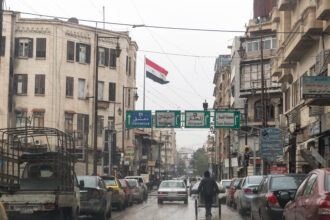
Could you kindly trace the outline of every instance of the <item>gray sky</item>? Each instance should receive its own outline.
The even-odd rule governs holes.
[[[137,68],[137,83],[139,98],[136,109],[143,109],[143,82],[144,60],[145,56],[169,71],[167,79],[171,82],[166,85],[160,85],[147,78],[146,83],[146,110],[201,110],[204,99],[208,101],[209,107],[213,107],[213,81],[215,57],[221,54],[227,54],[231,51],[226,47],[231,44],[234,36],[240,34],[230,33],[198,32],[173,30],[164,30],[148,28],[133,28],[121,26],[107,25],[105,28],[120,31],[129,31],[133,40],[137,42],[140,50],[203,56],[212,56],[207,58],[203,57],[186,57],[143,52],[138,51]],[[163,26],[211,29],[244,30],[247,23],[252,16],[253,0],[141,0],[11,0],[5,0],[5,8],[11,10],[43,14],[67,17],[75,17],[83,19],[102,20],[102,7],[105,6],[105,15],[106,21],[112,22]],[[177,129],[177,147],[191,147],[196,149],[204,143],[209,132],[208,130]]]

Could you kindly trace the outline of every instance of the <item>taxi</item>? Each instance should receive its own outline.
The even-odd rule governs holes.
[[[117,207],[120,211],[126,208],[125,204],[125,193],[121,186],[120,181],[114,176],[101,176],[101,177],[104,181],[106,185],[106,188],[110,188],[114,189],[110,192],[112,196],[112,207]]]

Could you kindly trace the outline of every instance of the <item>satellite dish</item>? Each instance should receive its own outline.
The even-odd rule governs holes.
[[[75,24],[79,24],[79,20],[76,18],[74,17],[72,17],[68,19],[68,22],[75,23]]]

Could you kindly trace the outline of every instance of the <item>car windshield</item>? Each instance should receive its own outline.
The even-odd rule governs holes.
[[[239,179],[235,180],[234,185],[234,187],[237,187],[240,183],[240,181],[242,180]]]
[[[230,186],[231,182],[232,181],[222,181],[222,185],[225,187]]]
[[[121,185],[123,188],[127,187],[125,180],[121,179],[122,180],[119,180]]]
[[[137,181],[135,180],[129,180],[128,178],[127,182],[130,188],[131,187],[136,187],[137,185]]]
[[[263,176],[250,176],[249,178],[248,176],[248,181],[247,181],[249,185],[259,185],[261,182],[263,178]]]
[[[326,176],[325,180],[326,178],[325,183],[325,187],[326,191],[330,191],[330,174],[326,174]]]
[[[297,189],[301,182],[303,181],[304,177],[305,176],[281,176],[277,177],[273,177],[271,178],[270,187],[271,190],[282,190],[293,189]]]
[[[108,186],[115,186],[118,184],[116,184],[115,180],[108,179],[104,179],[105,185]]]
[[[91,176],[77,176],[78,181],[79,183],[82,179],[84,182],[84,186],[88,188],[95,188],[97,183],[96,178]]]
[[[185,187],[183,182],[162,182],[160,186],[160,188],[183,188]]]

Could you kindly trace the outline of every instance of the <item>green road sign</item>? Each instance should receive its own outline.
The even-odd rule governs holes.
[[[126,113],[126,127],[129,128],[151,128],[152,126],[152,112],[150,111],[135,111],[127,110]]]
[[[236,128],[236,129],[240,128],[240,112],[234,111],[215,111],[214,122],[215,125],[213,126],[216,128]]]
[[[208,111],[185,111],[185,128],[210,128],[210,112]]]
[[[155,114],[155,123],[156,128],[181,128],[181,112],[179,111],[156,111]]]

